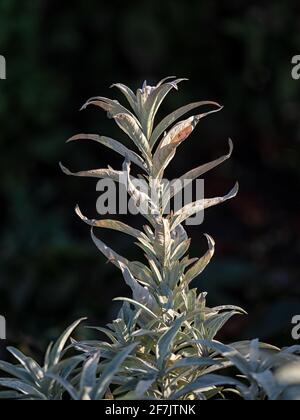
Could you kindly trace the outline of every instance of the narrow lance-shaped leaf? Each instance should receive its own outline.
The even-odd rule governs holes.
[[[217,109],[206,113],[191,117],[186,120],[177,123],[161,141],[154,155],[153,160],[153,177],[161,179],[163,176],[165,170],[175,155],[177,148],[189,137],[196,127],[201,119],[211,114],[219,111],[221,109]]]
[[[20,392],[24,395],[34,398],[36,400],[47,400],[46,396],[41,392],[33,386],[19,380],[11,379],[6,379],[0,378],[0,386],[6,388],[13,389]]]
[[[169,82],[163,83],[155,88],[151,90],[151,91],[144,106],[143,115],[145,115],[145,118],[143,118],[143,127],[146,131],[147,138],[150,139],[152,132],[154,124],[154,120],[160,106],[165,98],[170,92],[173,88],[174,89],[178,90],[178,84],[188,79],[179,79]]]
[[[125,107],[121,105],[118,101],[103,97],[93,97],[95,98],[91,98],[82,106],[81,111],[86,109],[88,106],[92,105],[98,107],[99,107],[108,113],[109,117],[112,118],[118,114],[123,113],[132,116],[136,121],[138,124],[138,121],[136,117]]]
[[[86,391],[90,392],[96,385],[97,377],[97,371],[100,358],[100,352],[98,351],[86,361],[83,367],[81,376],[80,385],[80,389],[82,393]]]
[[[156,347],[156,356],[159,369],[162,370],[165,364],[167,364],[168,360],[171,355],[172,351],[172,347],[174,340],[182,325],[185,320],[185,316],[178,317],[176,320],[166,333],[163,334],[159,340]]]
[[[86,318],[82,318],[70,325],[65,331],[56,342],[53,346],[51,350],[51,352],[49,356],[49,366],[53,366],[57,364],[60,360],[63,351],[66,344],[70,337],[70,336],[77,327],[82,321],[86,320]]]
[[[134,112],[137,113],[137,102],[136,97],[132,90],[125,85],[120,83],[116,83],[118,84],[113,84],[112,87],[115,87],[121,91],[124,96],[125,96]]]
[[[105,243],[95,236],[93,228],[91,230],[91,236],[93,241],[96,246],[107,259],[110,262],[114,265],[120,270],[120,263],[128,267],[136,278],[143,284],[148,286],[151,281],[151,276],[149,279],[149,273],[145,271],[146,267],[143,271],[140,264],[135,262],[132,262],[121,256],[106,245]]]
[[[110,384],[113,380],[115,375],[118,371],[123,363],[133,350],[137,347],[137,344],[132,344],[123,350],[116,356],[112,360],[102,373],[98,386],[95,387],[93,393],[93,399],[98,400],[102,399]]]
[[[127,159],[123,165],[123,170],[127,184],[127,190],[133,200],[136,207],[145,218],[155,227],[161,218],[160,212],[156,204],[152,200],[147,193],[138,189],[134,184],[130,176],[131,164]]]
[[[80,134],[74,136],[70,138],[67,142],[71,142],[83,140],[91,140],[103,145],[116,152],[125,158],[126,157],[132,162],[144,170],[147,168],[142,158],[137,154],[129,149],[125,146],[119,142],[115,140],[108,137],[96,135],[97,134]]]
[[[189,184],[191,182],[200,177],[209,171],[213,169],[223,163],[231,157],[233,150],[233,144],[231,140],[229,140],[229,147],[230,149],[228,154],[206,164],[199,166],[199,167],[188,172],[170,185],[165,194],[163,198],[163,202],[165,207],[164,211],[170,200],[184,188],[186,188]]]
[[[120,263],[119,265],[126,283],[131,289],[133,293],[133,296],[134,300],[138,301],[147,307],[152,311],[155,312],[158,308],[158,306],[154,299],[147,288],[140,285],[134,277],[128,268],[124,264]]]
[[[246,388],[243,384],[237,380],[233,379],[229,377],[216,375],[206,375],[201,377],[183,388],[172,395],[170,399],[175,400],[179,399],[192,393],[204,391],[209,389],[213,389],[215,387],[233,385],[231,386],[236,386],[241,389]]]
[[[189,269],[184,278],[183,283],[185,287],[190,284],[193,280],[203,272],[211,260],[214,254],[215,250],[215,243],[213,239],[208,235],[205,235],[207,239],[209,248],[206,254],[200,259],[195,263],[193,267]]]
[[[124,175],[123,172],[114,170],[110,168],[104,169],[98,169],[83,171],[76,172],[72,172],[67,168],[60,163],[60,167],[64,174],[69,175],[67,176],[86,177],[90,178],[107,179],[111,179],[116,182],[120,182],[124,179]]]
[[[165,268],[167,268],[169,264],[170,260],[171,249],[172,243],[170,227],[169,220],[165,219],[162,219],[162,222],[158,224],[156,229],[155,234],[154,248],[156,252],[158,257]]]
[[[149,167],[151,166],[151,152],[149,144],[139,124],[133,117],[125,113],[121,113],[114,116],[114,118],[120,128],[128,135],[138,148],[141,152]]]
[[[239,189],[239,185],[237,182],[235,186],[226,196],[222,197],[218,197],[210,199],[204,199],[187,205],[183,208],[174,214],[172,218],[171,229],[175,229],[178,225],[183,223],[184,221],[193,216],[206,209],[217,205],[229,200],[233,198],[237,195]]]
[[[158,316],[156,314],[143,304],[133,299],[122,297],[118,297],[120,298],[115,298],[114,301],[119,301],[126,302],[140,309],[149,315],[153,320],[157,320],[158,318]]]
[[[173,112],[162,120],[160,124],[159,123],[153,132],[150,141],[150,145],[152,149],[159,139],[165,132],[170,126],[187,113],[199,107],[212,105],[217,107],[221,109],[222,108],[218,103],[209,101],[201,101],[184,106]]]
[[[83,215],[79,207],[80,206],[76,206],[76,210],[75,208],[76,213],[80,218],[82,220],[87,224],[90,226],[98,228],[109,229],[121,232],[122,233],[126,234],[138,239],[141,238],[147,239],[146,235],[145,235],[140,231],[129,226],[119,221],[115,220],[99,220],[89,219]]]

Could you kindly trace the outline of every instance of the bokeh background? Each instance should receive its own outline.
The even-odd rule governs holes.
[[[232,160],[206,176],[207,196],[226,193],[238,179],[242,188],[237,199],[208,211],[203,225],[188,230],[193,239],[192,256],[200,256],[205,250],[204,232],[211,234],[217,242],[215,259],[196,285],[209,293],[209,304],[239,304],[249,312],[249,316],[234,318],[223,331],[222,339],[236,341],[257,336],[278,345],[291,345],[291,317],[300,313],[299,253],[300,249],[299,189],[300,175],[300,83],[291,78],[291,57],[300,53],[299,2],[290,0],[255,1],[219,0],[101,2],[97,0],[86,0],[82,2],[50,0],[0,0],[0,53],[7,58],[7,81],[0,81],[0,169],[1,228],[0,243],[0,313],[8,318],[8,343],[20,346],[25,350],[37,353],[69,323],[82,316],[87,316],[91,324],[102,325],[114,316],[118,306],[110,302],[114,297],[128,294],[118,271],[104,260],[89,238],[89,230],[74,214],[75,203],[79,203],[86,215],[96,217],[96,180],[64,177],[58,166],[59,161],[74,170],[97,168],[110,164],[118,169],[123,161],[109,151],[94,144],[65,145],[65,139],[79,132],[99,133],[117,138],[121,135],[101,111],[94,108],[79,114],[79,109],[85,100],[94,95],[120,97],[118,92],[108,89],[113,82],[124,82],[136,90],[146,78],[151,84],[170,74],[189,78],[190,82],[182,84],[179,93],[172,92],[161,111],[165,114],[186,103],[198,100],[215,100],[226,106],[224,111],[203,121],[191,139],[182,147],[169,171],[170,178],[183,174],[186,170],[222,155],[228,150],[227,137],[234,139],[235,151]],[[109,245],[134,260],[138,252],[120,234],[98,232]]]

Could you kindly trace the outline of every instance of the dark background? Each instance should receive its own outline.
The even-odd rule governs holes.
[[[0,0],[0,53],[7,58],[7,81],[0,81],[0,168],[1,229],[0,242],[0,313],[7,316],[9,343],[37,353],[69,323],[82,316],[88,316],[91,324],[102,325],[114,316],[117,306],[111,303],[112,298],[128,293],[119,273],[112,265],[108,265],[89,239],[89,228],[76,218],[73,209],[77,202],[88,216],[95,217],[96,180],[65,177],[58,168],[59,160],[74,170],[99,168],[110,164],[118,169],[123,161],[111,152],[92,143],[65,145],[66,138],[80,132],[97,132],[120,139],[120,133],[99,109],[78,113],[80,107],[90,96],[101,95],[120,99],[119,92],[108,89],[113,82],[123,82],[136,90],[146,78],[152,85],[165,76],[189,77],[190,81],[181,85],[179,93],[173,91],[161,109],[165,114],[186,103],[199,100],[215,100],[226,106],[224,110],[201,123],[191,138],[180,150],[169,171],[170,178],[183,174],[186,170],[226,153],[228,136],[234,140],[235,150],[232,160],[206,176],[207,196],[226,194],[238,179],[241,187],[238,199],[207,211],[204,225],[188,229],[193,239],[192,256],[200,256],[205,250],[204,232],[210,233],[217,240],[216,257],[197,283],[200,289],[209,291],[209,304],[239,304],[249,312],[249,317],[235,318],[223,332],[222,339],[236,341],[257,336],[278,345],[291,345],[291,317],[300,312],[299,257],[300,105],[300,83],[291,78],[291,57],[300,53],[299,1],[246,2],[238,0],[218,0],[101,2],[97,0],[73,1],[44,0],[34,1]],[[128,258],[137,260],[137,251],[118,233],[99,232],[102,238]]]

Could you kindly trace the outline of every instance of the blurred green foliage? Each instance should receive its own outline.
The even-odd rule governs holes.
[[[90,0],[79,2],[51,0],[18,2],[14,0],[0,0],[0,53],[7,59],[7,81],[0,81],[1,171],[0,183],[1,215],[0,312],[8,318],[9,341],[31,347],[37,351],[64,326],[80,316],[88,316],[92,323],[101,324],[110,319],[115,309],[110,300],[127,291],[115,269],[104,261],[90,242],[88,231],[74,216],[73,208],[78,201],[88,215],[95,216],[96,182],[63,177],[57,165],[60,160],[77,170],[111,164],[118,167],[122,160],[94,145],[65,146],[63,141],[80,130],[118,136],[115,127],[97,110],[79,114],[78,109],[87,98],[97,95],[110,96],[118,94],[107,90],[111,83],[122,81],[136,89],[145,77],[154,82],[167,75],[187,76],[191,80],[167,101],[165,113],[189,101],[205,99],[217,100],[226,106],[224,112],[204,122],[187,147],[183,147],[169,173],[174,178],[190,167],[223,154],[229,135],[235,140],[236,148],[232,161],[208,176],[206,184],[207,195],[225,193],[237,178],[242,183],[239,198],[227,205],[207,212],[204,225],[192,230],[194,256],[205,250],[204,231],[213,235],[217,243],[217,252],[214,262],[197,284],[202,289],[210,291],[210,304],[240,303],[251,313],[248,319],[232,321],[223,338],[237,339],[258,336],[280,345],[290,343],[290,320],[300,306],[299,263],[300,235],[298,188],[300,177],[300,83],[291,79],[291,57],[300,53],[299,2],[291,0],[266,2],[250,1],[246,3],[235,0],[137,1],[119,3]],[[103,237],[121,252],[129,247],[134,257],[136,250],[117,234]]]

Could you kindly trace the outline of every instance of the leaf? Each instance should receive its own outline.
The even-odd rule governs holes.
[[[141,152],[149,165],[151,161],[151,151],[147,140],[141,128],[139,123],[131,116],[127,114],[121,113],[114,116],[114,118],[120,128],[128,135],[138,148]]]
[[[160,124],[158,125],[157,126],[153,132],[150,141],[150,145],[152,149],[155,145],[157,141],[166,130],[174,123],[180,118],[187,113],[199,107],[209,105],[213,105],[219,107],[220,109],[222,108],[218,103],[209,101],[200,101],[202,102],[198,102],[190,104],[179,109],[173,112],[162,120]]]
[[[144,161],[140,156],[135,153],[119,142],[108,137],[96,135],[97,134],[81,134],[71,137],[66,143],[82,140],[91,140],[101,144],[113,150],[118,153],[125,158],[126,157],[132,162],[141,168],[145,170],[146,168]]]
[[[136,387],[135,392],[135,394],[138,399],[145,398],[145,395],[156,381],[156,376],[155,376],[150,379],[140,381]]]
[[[60,167],[63,173],[69,176],[84,177],[106,179],[108,178],[113,180],[116,182],[120,182],[120,180],[122,180],[124,176],[123,172],[117,171],[114,170],[109,168],[105,169],[97,169],[84,171],[76,172],[72,172],[67,168],[60,163]]]
[[[87,224],[93,227],[108,229],[115,230],[133,237],[137,239],[142,238],[140,237],[145,238],[145,236],[142,232],[127,225],[119,221],[113,220],[99,220],[89,219],[83,215],[79,207],[80,206],[76,206],[76,210],[75,208],[76,213],[80,218],[82,220]]]
[[[191,117],[187,119],[176,124],[169,132],[161,141],[154,155],[153,160],[153,177],[161,179],[165,170],[175,155],[177,148],[189,137],[196,127],[201,119],[211,114],[220,111],[218,110],[211,111],[206,113]]]
[[[118,354],[112,360],[105,369],[102,374],[98,385],[93,391],[93,396],[95,400],[101,400],[107,390],[115,375],[118,371],[123,363],[130,354],[137,346],[137,344],[132,344],[123,350]]]
[[[49,356],[49,366],[53,366],[57,364],[60,360],[63,350],[66,344],[70,337],[70,336],[80,323],[87,319],[86,318],[82,318],[75,322],[68,328],[66,330],[60,337],[54,345]]]
[[[200,259],[189,269],[184,278],[183,283],[185,287],[190,284],[193,280],[203,272],[211,260],[214,254],[215,250],[215,243],[213,239],[208,235],[206,233],[205,237],[206,236],[208,242],[208,246],[209,248],[206,254]]]
[[[171,246],[172,244],[170,228],[169,220],[165,219],[162,219],[162,222],[158,224],[155,231],[155,235],[154,248],[156,252],[157,258],[159,258],[161,262],[164,267],[168,267],[170,263]]]
[[[33,359],[26,356],[18,350],[12,347],[8,347],[7,351],[8,350],[21,364],[30,375],[36,384],[37,384],[43,379],[44,375],[44,373],[40,366],[36,363]]]
[[[115,87],[121,91],[128,101],[131,107],[134,111],[136,114],[137,112],[137,106],[136,97],[132,90],[125,85],[120,83],[116,83],[118,84],[113,84],[112,87]]]
[[[186,220],[204,210],[213,206],[215,206],[236,197],[239,189],[239,185],[237,182],[235,186],[227,195],[223,197],[219,197],[210,199],[204,199],[187,205],[177,212],[176,212],[172,218],[171,230],[175,229],[178,225],[183,223]]]
[[[231,318],[236,315],[241,315],[241,313],[236,311],[232,311],[230,312],[219,314],[217,314],[209,318],[205,321],[204,325],[207,331],[207,339],[209,340],[213,340],[216,336],[218,333]]]
[[[203,165],[199,166],[198,168],[194,169],[182,176],[171,185],[163,199],[166,207],[171,199],[178,194],[181,190],[189,185],[188,181],[192,182],[194,180],[202,176],[202,175],[218,166],[230,158],[232,154],[233,150],[233,144],[231,140],[229,140],[229,144],[230,150],[228,154],[218,159]]]
[[[71,399],[75,401],[80,400],[80,398],[75,388],[65,379],[61,377],[60,376],[49,372],[46,375],[48,378],[53,380],[59,384],[66,392],[68,392],[71,398]]]
[[[167,373],[173,372],[175,370],[187,367],[196,367],[194,368],[213,366],[220,365],[221,361],[219,361],[207,358],[201,357],[191,357],[187,358],[184,358],[175,363],[168,369]]]
[[[98,351],[88,359],[85,363],[83,367],[81,376],[80,385],[81,392],[84,392],[84,390],[88,390],[89,391],[95,387],[96,385],[97,375],[97,371],[100,358],[100,352]]]
[[[0,381],[0,386],[6,388],[13,389],[20,392],[25,395],[32,397],[38,400],[46,400],[47,398],[40,392],[34,387],[24,382],[14,379],[5,379],[1,378]]]
[[[127,190],[129,194],[132,198],[136,207],[140,212],[151,224],[155,226],[161,218],[161,215],[156,203],[154,203],[147,193],[139,190],[134,184],[130,176],[131,164],[126,160],[123,165],[123,171],[126,175]]]
[[[213,350],[220,354],[225,358],[231,362],[232,362],[235,367],[244,375],[248,377],[251,375],[250,366],[248,362],[236,349],[231,346],[227,346],[223,344],[216,341],[201,340],[197,340],[196,342]]]
[[[125,264],[119,263],[122,273],[127,285],[130,287],[133,293],[133,299],[141,303],[154,312],[158,309],[158,306],[148,289],[142,286],[137,282],[128,268],[124,265]]]
[[[28,372],[23,369],[25,368],[18,367],[4,361],[0,361],[0,370],[16,378],[24,381],[30,383],[34,384],[34,380]]]
[[[120,297],[121,298],[115,298],[114,301],[120,301],[127,302],[141,309],[147,313],[152,318],[156,320],[158,318],[156,314],[151,311],[151,310],[141,303],[132,299]]]
[[[129,115],[133,118],[138,122],[136,118],[128,109],[121,105],[118,101],[103,97],[95,97],[90,99],[85,103],[81,109],[81,111],[86,109],[87,107],[91,105],[96,106],[101,108],[107,112],[110,118],[114,118],[117,114],[124,113]]]
[[[162,371],[168,360],[171,355],[173,342],[180,329],[182,325],[185,320],[185,316],[181,316],[174,321],[172,326],[161,336],[157,344],[156,349],[156,355],[158,368]]]
[[[173,81],[165,83],[163,82],[155,88],[153,88],[148,96],[145,104],[141,113],[142,119],[142,123],[143,127],[146,132],[147,138],[150,139],[152,132],[154,124],[154,120],[157,113],[163,101],[173,88],[174,89],[178,90],[178,84],[188,79],[178,79]]]
[[[191,244],[191,240],[189,239],[179,244],[172,254],[171,259],[173,261],[179,260],[185,255],[186,255],[189,249]]]
[[[18,400],[22,398],[23,396],[23,395],[17,392],[13,391],[0,391],[0,400]]]
[[[264,371],[266,372],[254,373],[253,372],[252,376],[263,390],[264,390],[270,400],[273,401],[277,400],[282,391],[282,387],[281,387],[277,384],[274,376],[271,371]]]
[[[229,385],[236,386],[239,388],[245,388],[242,383],[236,380],[229,377],[222,376],[216,375],[206,375],[201,377],[195,381],[189,384],[182,389],[178,391],[169,398],[172,400],[177,400],[192,393],[196,393],[219,386],[227,386]]]
[[[194,180],[200,177],[205,173],[213,169],[229,159],[232,155],[233,149],[233,143],[231,139],[229,139],[229,153],[213,161],[203,165],[199,166],[199,167],[188,172],[180,178],[181,181],[188,180]]]
[[[92,227],[91,232],[91,236],[94,243],[97,247],[108,260],[108,261],[112,263],[119,268],[119,264],[120,262],[127,266],[129,265],[129,261],[126,259],[122,257],[111,249],[106,244],[96,237]]]

